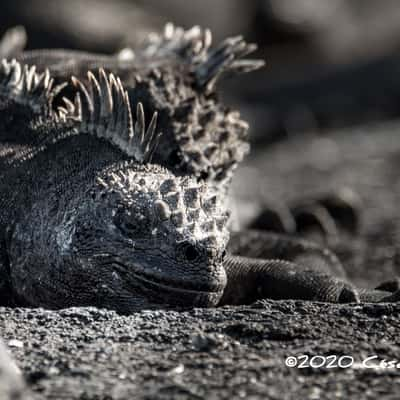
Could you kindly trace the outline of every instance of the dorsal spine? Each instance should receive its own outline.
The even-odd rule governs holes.
[[[54,81],[51,77],[47,69],[42,73],[37,73],[35,66],[22,65],[14,59],[10,61],[3,59],[0,65],[0,95],[21,105],[29,107],[34,113],[41,114],[41,116],[52,114],[52,103],[54,98],[67,84],[54,85]]]
[[[190,66],[195,79],[196,84],[208,92],[213,91],[215,84],[223,74],[231,72],[246,73],[261,68],[265,64],[263,60],[255,59],[243,59],[249,54],[253,52],[257,49],[256,45],[245,41],[242,36],[231,37],[226,39],[213,49],[212,44],[212,35],[210,29],[203,29],[198,26],[195,26],[188,30],[175,26],[171,23],[167,23],[162,35],[154,34],[150,36],[144,51],[145,56],[152,57],[159,57],[173,55],[179,58]]]
[[[157,113],[154,113],[146,130],[144,110],[141,103],[137,103],[135,122],[133,118],[128,93],[123,87],[120,79],[111,73],[107,75],[104,70],[100,69],[98,80],[92,72],[88,72],[88,85],[83,83],[78,79],[72,76],[72,83],[78,91],[73,102],[64,98],[65,107],[59,108],[59,114],[68,119],[74,119],[79,122],[77,127],[80,132],[88,133],[108,141],[118,148],[128,156],[133,158],[139,163],[150,163],[161,133],[156,134]]]

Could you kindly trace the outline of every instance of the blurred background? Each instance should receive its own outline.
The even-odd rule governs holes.
[[[228,80],[222,84],[222,94],[228,103],[239,108],[251,126],[251,139],[253,143],[266,144],[303,133],[321,135],[327,134],[335,128],[398,117],[400,112],[400,8],[397,0],[295,0],[208,0],[196,1],[174,0],[72,0],[66,1],[50,0],[1,0],[0,33],[15,25],[24,25],[28,34],[27,48],[61,47],[108,53],[112,53],[123,47],[137,44],[149,32],[162,29],[163,25],[170,21],[187,28],[197,24],[212,29],[215,42],[231,35],[241,35],[260,46],[256,56],[266,60],[267,68],[240,78]]]

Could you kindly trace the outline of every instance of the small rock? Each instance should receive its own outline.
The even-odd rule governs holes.
[[[212,348],[216,346],[216,343],[214,339],[206,335],[202,334],[195,334],[192,338],[192,344],[194,348],[198,351],[208,351]]]
[[[23,348],[24,347],[24,343],[22,341],[15,339],[11,339],[13,340],[9,340],[7,344],[8,344],[9,347],[19,348]]]
[[[125,373],[121,373],[118,375],[118,379],[123,380],[125,380],[127,378],[127,374]]]
[[[176,367],[168,371],[167,375],[178,375],[183,373],[185,369],[185,368],[183,364],[178,364]]]

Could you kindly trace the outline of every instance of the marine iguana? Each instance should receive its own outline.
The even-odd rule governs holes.
[[[228,247],[229,231],[228,190],[233,171],[247,151],[246,125],[235,111],[230,111],[217,100],[215,83],[223,72],[247,71],[259,66],[259,62],[239,60],[255,48],[239,38],[231,38],[212,49],[210,32],[196,27],[188,31],[168,25],[163,35],[155,35],[138,53],[111,57],[56,50],[47,50],[20,54],[17,61],[2,60],[0,72],[0,303],[54,308],[93,305],[129,312],[146,307],[185,306],[209,306],[244,303],[263,297],[279,299],[292,298],[337,302],[364,301],[398,301],[397,287],[385,285],[385,290],[360,291],[344,280],[342,267],[335,255],[323,248],[303,240],[259,231],[234,233]],[[240,255],[226,253],[236,243],[255,243],[258,249],[257,258],[253,257],[254,245],[242,246]],[[75,96],[63,98],[64,106],[56,108],[55,103],[61,91]],[[152,118],[145,129],[145,108]],[[156,116],[164,135],[156,134]],[[136,108],[136,119],[132,117],[132,106]],[[100,67],[96,73],[83,71]]]

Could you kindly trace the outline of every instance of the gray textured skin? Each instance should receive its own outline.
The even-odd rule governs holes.
[[[308,242],[263,232],[243,232],[232,235],[230,247],[236,255],[225,256],[228,239],[227,210],[227,191],[233,170],[247,152],[246,127],[237,114],[217,103],[214,84],[225,71],[247,71],[259,66],[258,62],[237,60],[253,49],[240,38],[229,39],[215,50],[210,50],[210,34],[197,28],[186,32],[168,26],[164,35],[152,39],[135,57],[107,57],[62,51],[48,51],[25,53],[18,57],[22,62],[36,63],[38,72],[47,66],[59,82],[73,74],[77,76],[64,91],[74,96],[55,112],[53,102],[62,88],[54,85],[46,74],[39,74],[30,68],[20,71],[18,63],[3,63],[0,102],[0,273],[2,277],[0,295],[2,303],[56,308],[85,305],[93,305],[129,312],[142,308],[173,306],[212,306],[229,303],[248,303],[260,297],[309,299],[336,302],[360,301],[395,301],[399,295],[386,291],[359,292],[343,280],[341,264],[332,253]],[[159,128],[164,132],[156,149],[153,121],[146,133],[142,108],[138,105],[136,118],[132,118],[131,110],[141,100],[147,113],[159,112]],[[121,76],[122,82],[100,70],[97,75],[84,75],[83,70],[101,66]]]

